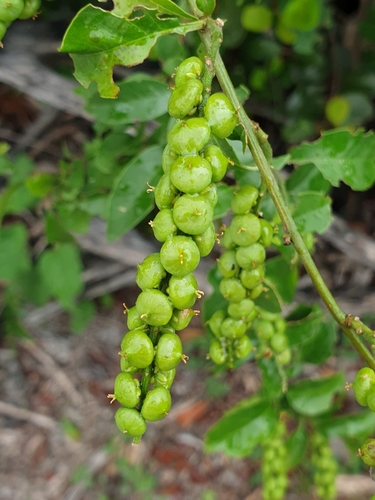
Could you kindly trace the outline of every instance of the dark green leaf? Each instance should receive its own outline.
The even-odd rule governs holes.
[[[316,305],[312,307],[301,304],[287,317],[287,328],[286,333],[288,340],[290,346],[297,345],[316,335],[319,331],[319,325],[322,321],[323,317],[323,313],[320,307]]]
[[[266,260],[266,273],[267,279],[273,283],[276,287],[277,291],[284,303],[289,303],[293,300],[298,280],[298,271],[296,266],[285,261],[283,257],[279,256]]]
[[[262,358],[257,359],[257,364],[261,371],[262,379],[261,393],[265,400],[274,401],[280,399],[283,393],[283,380],[280,373],[275,357],[266,358],[260,357]]]
[[[331,437],[353,438],[358,439],[365,438],[373,434],[375,426],[375,413],[369,410],[363,410],[361,413],[331,417],[323,420],[319,425],[319,429],[326,434]]]
[[[75,241],[72,235],[69,234],[68,231],[64,228],[62,223],[58,217],[51,212],[48,212],[46,216],[45,225],[46,234],[48,243],[72,243]]]
[[[190,23],[181,24],[177,18],[160,19],[158,12],[145,10],[142,15],[131,20],[113,15],[112,13],[93,6],[89,4],[77,13],[64,35],[60,51],[70,53],[75,65],[75,77],[86,89],[93,80],[97,83],[99,92],[102,97],[115,98],[120,90],[113,80],[112,74],[114,65],[133,66],[139,64],[146,59],[151,49],[159,37],[171,33],[184,35],[191,31],[199,30],[203,25],[203,21],[194,21]],[[95,31],[92,26],[97,27]]]
[[[366,133],[360,129],[351,134],[348,130],[333,130],[324,132],[321,138],[312,143],[305,143],[292,149],[291,154],[291,161],[298,164],[314,163],[318,168],[326,179],[334,186],[338,186],[340,181],[343,181],[355,190],[363,191],[368,189],[375,182],[375,134],[371,131]]]
[[[326,230],[333,219],[331,213],[331,199],[319,193],[306,192],[298,194],[298,200],[297,205],[293,213],[294,220],[300,233],[313,232],[323,233]]]
[[[221,309],[226,310],[228,305],[228,301],[223,297],[219,290],[219,285],[222,278],[218,270],[216,265],[210,269],[207,276],[209,283],[212,285],[213,289],[212,293],[203,300],[202,305],[202,319],[203,323],[207,322],[211,317],[214,312]]]
[[[218,187],[218,202],[214,210],[214,220],[224,217],[230,209],[233,196],[233,188],[224,184],[220,184]]]
[[[154,199],[152,194],[147,192],[147,183],[154,186],[162,175],[161,164],[162,147],[156,146],[152,146],[142,152],[128,163],[120,174],[116,181],[112,192],[109,199],[109,214],[107,235],[109,240],[113,240],[122,235],[137,225],[152,209],[154,205]]]
[[[286,181],[286,187],[289,192],[294,195],[297,195],[303,192],[309,191],[318,192],[325,195],[327,194],[330,188],[330,184],[323,176],[314,164],[305,164],[295,169]]]
[[[287,465],[287,470],[293,469],[301,463],[305,456],[306,451],[307,447],[307,432],[305,426],[301,423],[294,432],[290,435],[286,441],[286,447],[287,451],[286,455]]]
[[[56,176],[41,172],[39,172],[28,178],[25,183],[27,188],[32,195],[42,199],[48,195],[55,184],[57,179]]]
[[[24,225],[16,223],[5,227],[0,230],[0,281],[3,280],[11,282],[15,281],[23,273],[28,272],[31,266],[27,250],[28,234]]]
[[[225,414],[207,433],[205,437],[206,452],[221,452],[231,456],[243,457],[250,454],[253,449],[256,445],[261,444],[267,440],[274,430],[278,421],[277,414],[268,401],[259,400],[257,397],[252,399],[244,400]]]
[[[302,415],[313,417],[320,415],[329,411],[332,406],[333,399],[336,393],[345,391],[345,381],[344,376],[342,372],[332,376],[315,380],[301,380],[289,386],[286,396],[289,403],[293,410]]]
[[[259,296],[255,300],[256,305],[269,312],[278,313],[282,311],[283,304],[282,300],[274,283],[266,279],[263,282],[265,291]]]
[[[333,347],[336,337],[335,321],[328,319],[328,321],[315,322],[313,331],[314,333],[300,345],[299,350],[300,360],[308,363],[319,364],[323,363],[328,358],[332,355]]]

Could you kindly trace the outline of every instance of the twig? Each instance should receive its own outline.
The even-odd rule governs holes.
[[[39,427],[46,429],[50,431],[55,431],[59,429],[58,423],[51,418],[47,416],[22,408],[17,407],[11,404],[1,401],[0,402],[0,414],[14,419],[27,421]]]

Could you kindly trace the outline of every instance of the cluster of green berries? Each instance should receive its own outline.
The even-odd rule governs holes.
[[[258,189],[251,185],[246,185],[235,191],[231,206],[234,215],[229,227],[225,228],[221,242],[225,249],[218,261],[218,270],[222,277],[219,286],[220,292],[229,303],[227,308],[216,311],[207,323],[215,337],[210,346],[209,355],[215,364],[226,364],[231,368],[235,358],[245,358],[252,349],[250,340],[246,333],[251,327],[255,333],[264,351],[275,351],[284,365],[290,361],[290,352],[285,334],[286,322],[278,315],[268,313],[255,305],[254,301],[264,290],[263,281],[265,274],[266,247],[270,245],[273,239],[274,229],[268,221],[258,217],[254,211],[260,196]]]
[[[41,5],[41,0],[0,0],[0,41],[2,40],[5,34],[7,29],[11,23],[17,19],[28,19],[36,16]]]
[[[335,481],[337,470],[337,464],[331,449],[327,438],[320,433],[314,432],[311,436],[311,443],[312,447],[311,462],[315,468],[314,477],[314,483],[316,487],[316,493],[319,499],[324,500],[334,500],[336,497],[336,490]]]
[[[200,78],[203,71],[203,63],[198,57],[191,57],[180,64],[175,75],[175,86],[170,97],[168,107],[169,114],[178,120],[172,127],[168,135],[168,142],[162,156],[162,166],[164,173],[155,188],[150,188],[154,193],[156,205],[159,211],[150,225],[157,240],[162,244],[160,252],[149,255],[138,267],[135,281],[141,290],[134,307],[127,309],[127,324],[129,331],[124,337],[121,344],[121,373],[116,377],[114,393],[108,396],[122,405],[115,415],[115,421],[120,430],[135,438],[135,443],[146,430],[146,421],[161,420],[169,411],[171,404],[170,388],[174,379],[177,365],[186,358],[183,354],[181,340],[177,332],[187,327],[192,318],[198,312],[193,310],[194,304],[202,295],[193,272],[201,259],[211,252],[217,237],[213,221],[214,209],[218,198],[216,185],[226,174],[228,160],[218,147],[211,144],[212,134],[222,138],[228,136],[233,130],[238,120],[230,101],[221,93],[210,95],[204,107],[204,116],[196,116],[199,105],[202,101],[203,86]]]
[[[286,490],[288,486],[288,481],[286,465],[286,450],[284,438],[286,433],[285,423],[279,422],[275,435],[266,442],[264,446],[261,471],[262,475],[262,496],[263,500],[281,500],[284,498]]]

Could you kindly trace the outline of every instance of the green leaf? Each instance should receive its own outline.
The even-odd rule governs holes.
[[[323,378],[316,380],[301,380],[290,386],[286,395],[288,402],[293,410],[302,415],[313,417],[323,414],[330,410],[332,405],[333,399],[336,393],[344,391],[345,379],[343,373],[339,373],[330,377]]]
[[[249,455],[255,446],[263,443],[267,440],[274,430],[278,421],[278,416],[268,401],[259,400],[257,397],[242,401],[228,412],[207,432],[205,438],[206,452],[221,452],[227,455],[241,457]]]
[[[86,300],[80,302],[75,306],[71,312],[70,323],[71,328],[74,333],[80,333],[90,322],[93,318],[95,314],[96,309],[94,303],[91,301]]]
[[[293,213],[293,218],[300,233],[313,232],[323,233],[326,230],[333,219],[331,213],[331,199],[319,193],[309,192],[299,193],[297,205]]]
[[[255,299],[256,305],[267,311],[275,313],[280,313],[283,307],[283,303],[281,298],[274,283],[273,283],[266,278],[263,282],[265,291],[259,296]]]
[[[351,134],[348,130],[333,130],[324,132],[321,138],[312,143],[305,143],[292,149],[291,152],[291,161],[299,165],[311,163],[315,164],[322,174],[333,186],[338,187],[341,180],[348,185],[354,190],[363,191],[369,189],[375,181],[375,134],[371,131],[366,133],[360,129]]]
[[[192,21],[196,21],[197,18],[188,13],[180,7],[170,0],[151,0],[152,3],[156,5],[161,13],[185,18]]]
[[[283,379],[280,373],[277,362],[275,357],[267,358],[260,357],[257,361],[257,364],[261,371],[262,376],[262,380],[261,393],[264,398],[270,401],[274,401],[280,399],[283,394]]]
[[[300,360],[308,363],[321,364],[333,354],[333,346],[336,339],[336,334],[335,321],[328,318],[328,321],[322,321],[315,323],[314,334],[312,335],[301,344],[299,350]]]
[[[151,9],[156,7],[151,0],[113,0],[114,8],[112,11],[113,14],[122,17],[129,17],[132,13],[136,7],[140,6],[145,7]]]
[[[58,300],[64,308],[69,309],[73,307],[75,297],[83,291],[83,283],[81,279],[82,265],[78,248],[74,245],[70,244],[61,244],[53,249],[49,249],[42,253],[37,264],[39,267],[44,280],[50,290],[52,295]]]
[[[60,219],[55,215],[51,211],[46,214],[45,226],[47,241],[49,244],[54,243],[72,243],[75,241],[72,235],[70,235],[68,231],[64,228],[62,223]]]
[[[318,192],[325,195],[329,192],[331,186],[314,164],[306,164],[300,166],[293,171],[286,181],[285,185],[287,189],[291,194],[296,195],[308,191]]]
[[[269,30],[272,24],[272,20],[273,16],[272,11],[267,7],[263,5],[248,5],[243,8],[241,16],[241,23],[242,27],[248,31],[253,32],[259,33],[264,32]]]
[[[138,121],[145,121],[155,119],[167,112],[167,106],[170,94],[166,84],[162,83],[147,75],[142,75],[142,78],[123,81],[118,84],[120,93],[115,101],[109,100],[105,100],[96,93],[87,99],[86,108],[88,112],[96,117],[98,121],[109,126],[121,125]],[[108,140],[115,144],[117,150],[120,146],[115,142],[117,134],[104,139],[103,147],[107,146]],[[123,146],[133,138],[123,135]]]
[[[28,178],[25,183],[27,188],[32,195],[40,198],[44,198],[48,195],[55,184],[57,179],[56,176],[41,172],[39,172]]]
[[[89,224],[91,219],[91,215],[84,211],[78,208],[74,205],[66,204],[61,204],[57,206],[60,219],[60,221],[63,228],[68,232],[74,232],[82,234],[88,232],[89,228]]]
[[[320,19],[320,6],[318,0],[289,0],[281,15],[280,20],[282,24],[291,29],[295,29],[301,31],[309,31],[314,29],[318,26]]]
[[[286,455],[287,466],[287,470],[293,469],[300,464],[305,457],[307,446],[307,432],[305,427],[301,422],[296,430],[289,436],[285,443],[287,452]]]
[[[293,300],[298,280],[298,271],[295,265],[288,263],[283,257],[279,256],[267,260],[265,265],[266,267],[266,275],[268,280],[275,284],[277,291],[284,303],[289,303]]]
[[[360,440],[367,437],[373,433],[375,426],[375,413],[366,409],[360,413],[327,418],[322,421],[319,425],[319,429],[330,437],[354,438]]]
[[[115,182],[114,187],[109,199],[109,214],[107,234],[109,240],[113,240],[122,235],[137,225],[152,209],[154,205],[154,200],[152,195],[147,192],[147,183],[154,186],[162,175],[161,164],[162,147],[157,146],[153,146],[146,149],[128,163],[122,171]]]
[[[15,281],[23,273],[29,271],[31,266],[27,250],[28,234],[24,225],[16,223],[5,227],[0,230],[0,281],[3,280],[11,282]]]
[[[219,291],[219,285],[222,278],[221,274],[218,272],[217,265],[215,265],[208,271],[207,278],[213,289],[212,293],[210,295],[203,299],[202,306],[202,320],[204,324],[210,319],[214,312],[221,309],[226,310],[228,306],[228,302]]]
[[[214,210],[214,220],[224,217],[230,209],[233,196],[233,187],[228,186],[224,184],[221,184],[217,186],[218,192],[218,202]]]
[[[171,33],[185,35],[189,32],[200,29],[203,25],[203,21],[196,21],[189,23],[181,24],[177,18],[160,19],[158,12],[144,10],[142,15],[131,20],[115,16],[112,13],[90,5],[88,5],[78,12],[65,33],[60,50],[62,52],[69,52],[74,61],[75,67],[75,77],[86,89],[93,80],[97,83],[99,92],[102,97],[115,98],[119,92],[119,88],[113,81],[112,73],[114,65],[133,66],[139,64],[145,60],[159,37]]]

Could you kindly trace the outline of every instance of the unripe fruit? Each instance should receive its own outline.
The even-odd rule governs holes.
[[[225,311],[221,310],[216,310],[211,317],[207,322],[211,330],[214,334],[215,336],[220,337],[221,333],[221,325],[223,321],[226,317]]]
[[[160,210],[164,208],[171,208],[178,191],[172,183],[170,179],[169,174],[164,174],[160,179],[154,191],[155,201],[156,204],[159,209]]]
[[[281,352],[277,357],[278,360],[281,365],[285,365],[291,362],[292,356],[291,350],[288,348]]]
[[[252,345],[250,340],[248,336],[247,335],[243,335],[243,336],[236,340],[234,344],[234,351],[235,355],[238,359],[242,359],[248,356],[250,353],[252,349]]]
[[[195,235],[201,234],[203,232],[211,225],[214,212],[212,205],[206,197],[202,195],[195,195],[185,194],[177,199],[174,206],[173,215],[174,221],[177,227],[186,234]]]
[[[259,192],[257,188],[251,185],[245,185],[238,190],[234,192],[234,195],[231,204],[232,211],[236,214],[244,214],[248,213],[255,204],[259,196]]]
[[[147,289],[156,288],[160,285],[161,280],[166,276],[166,272],[161,263],[159,253],[154,253],[146,257],[141,264],[138,265],[137,270],[136,276],[135,280],[138,286],[143,290]]]
[[[201,192],[208,187],[211,182],[212,175],[212,171],[210,163],[198,155],[199,156],[181,156],[172,164],[170,171],[170,179],[176,188],[185,193],[192,194]]]
[[[169,390],[164,387],[157,387],[147,393],[142,406],[141,413],[144,419],[150,421],[155,421],[163,419],[169,411],[171,406],[171,398]]]
[[[216,234],[215,227],[212,222],[208,227],[203,233],[193,236],[193,240],[194,240],[199,250],[201,257],[204,257],[210,254],[215,244],[216,240]]]
[[[162,371],[158,371],[155,375],[155,387],[157,387],[161,386],[169,390],[171,387],[173,383],[175,377],[176,371],[176,369],[170,369],[172,370]]]
[[[156,348],[155,359],[155,363],[158,368],[163,371],[171,370],[177,367],[183,357],[182,350],[182,345],[180,337],[177,334],[168,332],[161,335],[158,343]]]
[[[127,359],[125,357],[121,356],[120,357],[120,368],[122,372],[130,373],[131,374],[136,373],[139,369],[136,367],[131,365]]]
[[[266,252],[264,246],[257,242],[251,245],[240,247],[236,250],[236,261],[239,266],[244,269],[248,269],[249,268],[254,267],[264,262],[266,257]]]
[[[172,303],[175,308],[180,309],[184,309],[191,308],[196,302],[197,298],[201,296],[201,292],[198,291],[198,285],[196,279],[194,275],[191,273],[183,277],[172,276],[169,281],[167,292]]]
[[[128,408],[134,408],[139,402],[140,393],[141,393],[138,380],[133,378],[129,373],[122,372],[117,375],[114,384],[114,389],[113,400],[117,400],[120,404]]]
[[[367,396],[371,387],[373,387],[375,383],[375,372],[370,368],[364,367],[357,372],[354,380],[352,385],[355,397],[358,403],[362,406],[367,406]]]
[[[187,81],[191,79],[196,79],[200,77],[202,73],[203,69],[203,62],[197,57],[193,56],[184,60],[177,69],[175,76],[175,82],[176,86],[181,86]]]
[[[144,419],[138,411],[134,409],[124,408],[119,408],[116,412],[115,417],[115,421],[117,426],[121,432],[126,433],[133,437],[140,437],[145,433],[146,429],[146,423]]]
[[[246,298],[237,303],[230,303],[228,307],[228,314],[233,318],[238,319],[242,319],[247,318],[254,309],[255,305],[253,301],[250,299]]]
[[[220,283],[219,287],[220,291],[224,298],[231,302],[237,303],[243,300],[246,296],[246,290],[239,280],[235,278],[224,278]]]
[[[254,323],[254,328],[258,337],[261,339],[266,340],[270,340],[274,334],[274,328],[272,323],[268,321],[264,320],[260,319],[262,320],[258,320],[255,325]]]
[[[365,442],[360,449],[360,455],[362,459],[365,464],[371,467],[375,467],[375,439],[368,438]]]
[[[246,331],[246,323],[240,319],[238,320],[231,317],[226,317],[221,324],[221,333],[224,337],[231,338],[238,338],[244,335]]]
[[[36,15],[41,6],[41,0],[24,0],[24,7],[21,13],[18,17],[20,19],[27,19],[31,18],[35,15]]]
[[[149,325],[154,326],[159,326],[166,325],[169,321],[172,315],[173,309],[168,297],[158,290],[146,290],[141,292],[136,301],[135,305],[140,318]]]
[[[270,341],[270,345],[271,347],[275,352],[280,353],[284,351],[288,346],[288,341],[286,337],[282,334],[275,333],[271,338]]]
[[[226,250],[220,257],[217,262],[219,273],[225,278],[229,278],[234,277],[238,273],[239,269],[236,259],[236,252],[233,250]]]
[[[132,330],[125,335],[121,343],[121,354],[128,360],[129,364],[141,369],[145,368],[151,364],[154,358],[154,347],[151,340],[146,333],[140,330]]]
[[[165,208],[159,211],[155,217],[154,220],[149,222],[149,224],[152,228],[154,235],[157,240],[161,242],[165,242],[168,237],[175,235],[177,231],[177,227],[174,222],[173,217],[173,213],[171,209]]]
[[[249,213],[249,214],[240,215],[236,215],[233,219],[231,225],[231,235],[233,239],[234,243],[240,246],[247,246],[251,245],[256,242],[259,238],[261,234],[261,225],[258,217],[253,214]]]
[[[226,352],[224,350],[221,344],[218,340],[217,341],[216,339],[211,342],[209,350],[209,355],[211,359],[214,363],[219,365],[225,363],[227,358]]]
[[[207,122],[204,118],[193,118],[186,120],[177,122],[168,133],[168,143],[172,149],[174,151],[180,155],[189,155],[198,153],[208,142],[210,138],[211,130]]]
[[[210,16],[214,10],[216,6],[216,0],[196,0],[196,4],[199,10],[205,14],[206,16]]]
[[[371,411],[375,412],[375,387],[373,386],[371,386],[368,391],[366,402],[367,400],[367,405]]]
[[[230,101],[224,93],[213,93],[208,99],[204,111],[205,117],[211,129],[213,134],[220,138],[224,139],[230,135],[237,124],[238,120],[233,107]]]
[[[198,265],[200,258],[199,249],[193,240],[187,236],[173,236],[164,243],[160,251],[161,262],[164,268],[171,274],[179,277],[183,277],[192,272]]]
[[[270,244],[271,245],[274,233],[274,230],[272,226],[269,222],[264,219],[260,219],[261,231],[260,242],[267,248]]]
[[[170,147],[167,143],[164,149],[162,155],[162,166],[164,173],[169,173],[171,167],[173,163],[177,160],[178,156]]]
[[[177,119],[181,119],[193,111],[198,106],[201,101],[203,89],[203,86],[200,80],[196,79],[189,79],[184,83],[174,88],[168,102],[168,111],[169,115]]]
[[[210,183],[205,190],[200,193],[200,194],[205,196],[206,199],[210,202],[214,209],[218,201],[218,192],[217,185],[214,183]]]
[[[129,330],[133,330],[141,328],[146,328],[146,324],[145,323],[140,317],[137,311],[135,306],[131,307],[133,308],[127,309],[127,326]]]
[[[229,249],[233,249],[237,246],[236,245],[233,240],[231,227],[229,226],[224,229],[224,233],[220,238],[220,243],[224,248]]]
[[[261,283],[255,287],[251,290],[248,291],[248,297],[254,300],[255,299],[263,292],[264,288],[262,283]]]
[[[246,289],[252,290],[260,284],[264,277],[265,272],[264,271],[264,267],[261,265],[251,269],[243,269],[240,274],[240,278],[241,282]]]
[[[169,324],[174,330],[179,331],[180,331],[186,328],[189,324],[192,318],[195,314],[194,310],[190,309],[185,309],[181,310],[177,309],[174,309],[173,312],[172,317],[169,323]]]
[[[21,14],[24,8],[24,0],[0,0],[0,20],[5,23],[11,22],[17,19]]]
[[[224,155],[219,147],[215,145],[209,145],[204,151],[204,158],[211,164],[212,172],[212,178],[213,182],[217,182],[221,181],[224,177],[226,173],[228,165],[228,158]]]

